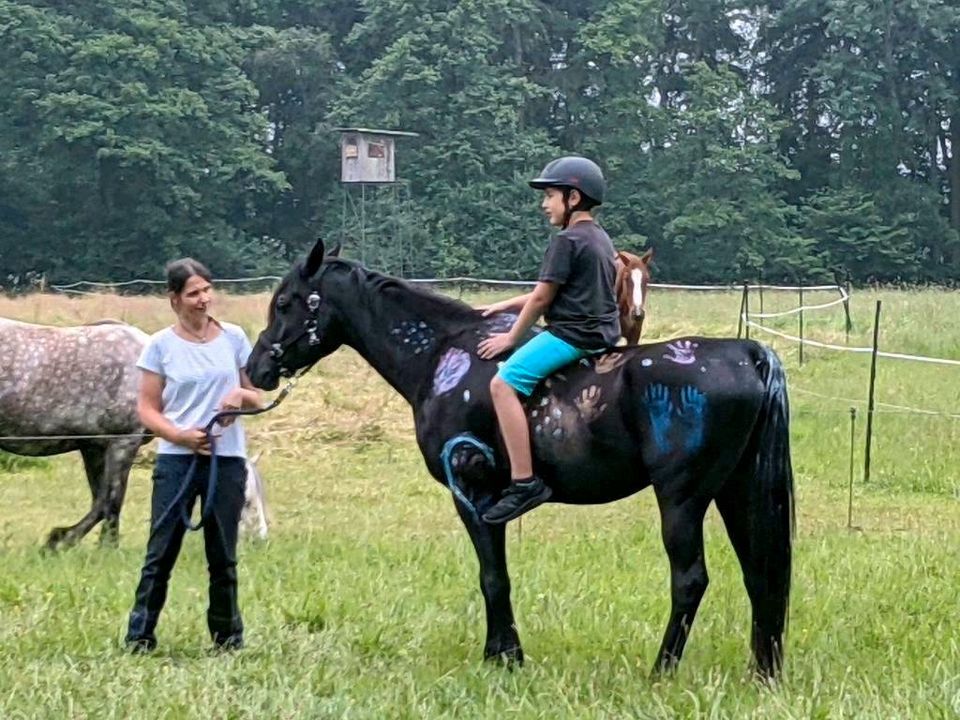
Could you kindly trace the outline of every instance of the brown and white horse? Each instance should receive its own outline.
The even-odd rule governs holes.
[[[650,277],[649,265],[653,257],[653,249],[648,249],[641,257],[625,251],[618,252],[616,258],[617,273],[615,287],[620,317],[621,333],[629,345],[638,344],[640,338],[645,317],[645,305]]]

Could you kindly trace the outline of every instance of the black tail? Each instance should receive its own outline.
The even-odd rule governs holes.
[[[753,482],[749,483],[750,533],[751,554],[758,572],[753,633],[753,648],[759,671],[764,675],[775,676],[783,662],[783,636],[787,626],[791,577],[792,545],[795,523],[793,479],[789,433],[789,410],[785,376],[781,362],[771,349],[763,347],[764,356],[758,365],[764,385],[764,395],[756,427],[757,454]]]

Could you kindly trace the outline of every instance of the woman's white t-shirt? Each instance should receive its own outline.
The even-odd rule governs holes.
[[[220,404],[229,391],[240,385],[239,370],[244,367],[252,350],[251,344],[241,327],[227,323],[220,323],[222,330],[217,337],[206,343],[191,342],[180,337],[169,327],[153,334],[136,363],[139,368],[156,373],[164,378],[162,397],[162,411],[164,416],[179,429],[203,428],[219,410]],[[240,418],[227,428],[214,427],[216,452],[218,456],[246,457],[246,441]],[[158,452],[162,454],[192,454],[192,450],[159,438]]]

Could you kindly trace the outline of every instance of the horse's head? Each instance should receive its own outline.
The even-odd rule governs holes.
[[[268,315],[268,325],[260,334],[248,361],[246,369],[251,381],[258,387],[269,390],[275,389],[279,383],[280,376],[290,376],[297,370],[313,363],[336,350],[342,343],[342,335],[335,308],[325,299],[325,277],[330,266],[327,260],[339,256],[339,245],[326,255],[323,241],[318,239],[306,260],[298,263],[286,274],[271,300]]]
[[[637,256],[631,253],[622,251],[617,253],[617,269],[616,290],[621,316],[626,316],[636,323],[642,324],[645,316],[645,304],[650,276],[649,265],[653,257],[653,250],[649,249],[641,256]]]

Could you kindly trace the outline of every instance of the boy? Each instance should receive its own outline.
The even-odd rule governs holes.
[[[548,327],[516,351],[502,366],[489,387],[511,466],[511,483],[499,501],[483,515],[484,521],[494,524],[506,523],[548,500],[553,491],[533,473],[529,428],[518,394],[529,396],[540,381],[567,364],[614,346],[620,335],[618,309],[614,293],[615,271],[615,250],[606,232],[595,223],[591,210],[603,202],[606,185],[601,169],[587,158],[568,156],[550,162],[529,186],[545,191],[541,206],[552,226],[561,228],[548,246],[537,285],[531,293],[492,305],[484,312],[521,311],[510,332],[492,335],[478,345],[478,355],[487,361],[513,348],[543,314]]]

